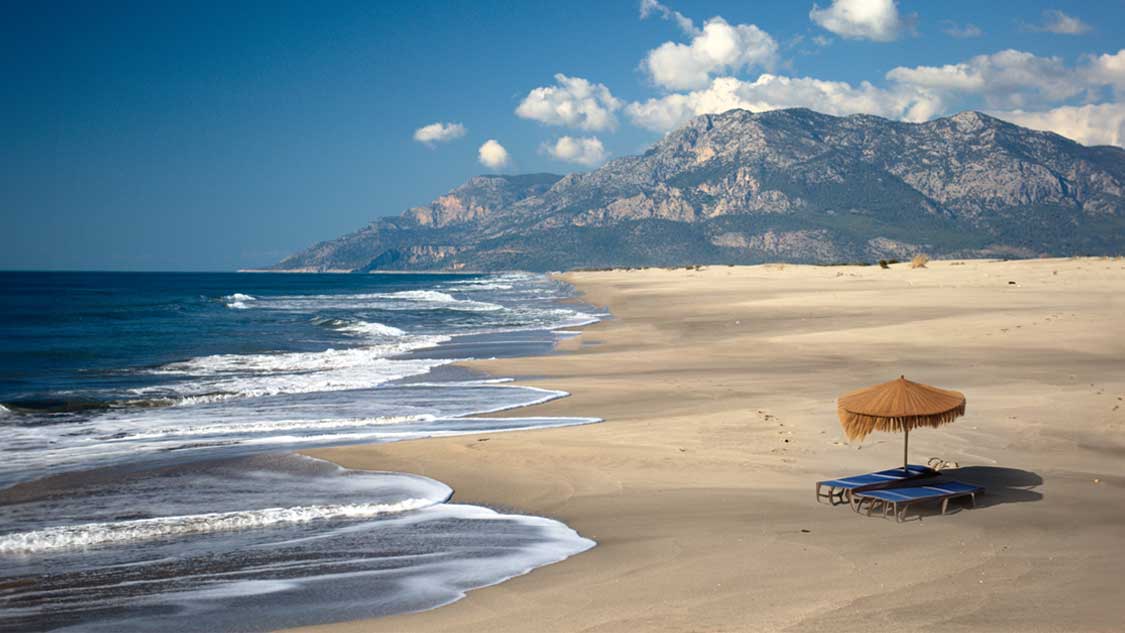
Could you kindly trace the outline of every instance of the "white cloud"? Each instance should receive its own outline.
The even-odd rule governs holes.
[[[1048,10],[1043,12],[1041,23],[1032,25],[1024,25],[1025,30],[1070,35],[1079,35],[1090,31],[1092,27],[1078,18],[1069,15],[1059,10]]]
[[[640,6],[640,18],[645,19],[654,13],[658,13],[662,19],[674,21],[684,32],[690,35],[696,35],[697,31],[692,20],[677,11],[675,11],[655,0],[642,0]]]
[[[971,23],[967,23],[962,26],[950,20],[944,20],[942,23],[942,31],[952,37],[959,39],[975,38],[983,35],[983,31],[977,26]]]
[[[655,84],[674,90],[700,88],[706,86],[713,74],[723,72],[736,72],[742,69],[755,67],[772,68],[777,62],[778,44],[769,34],[752,24],[731,25],[721,17],[713,17],[705,23],[702,29],[688,31],[692,36],[691,43],[666,42],[649,52],[641,65]]]
[[[1125,103],[1106,102],[1125,95],[1125,48],[1115,53],[1082,56],[1075,63],[1016,50],[1005,50],[942,66],[895,67],[885,75],[889,83],[885,88],[866,82],[853,83],[764,74],[752,82],[729,76],[715,78],[700,89],[679,92],[628,104],[624,110],[634,125],[659,132],[673,130],[697,115],[722,112],[736,108],[759,111],[802,106],[833,115],[863,113],[916,122],[974,107],[990,110],[997,116],[1028,127],[1050,130],[1088,144],[1120,144],[1125,140],[1121,125]]]
[[[1107,144],[1120,146],[1125,145],[1125,104],[1112,103],[1075,106],[1064,106],[1041,112],[1010,111],[1006,112],[991,112],[994,116],[1022,126],[1045,131],[1051,131],[1088,145]]]
[[[1119,96],[1125,96],[1125,49],[1121,49],[1115,54],[1090,55],[1085,58],[1082,71],[1087,81],[1095,85],[1108,85],[1114,87]]]
[[[560,160],[588,166],[594,166],[603,163],[608,155],[601,141],[596,137],[577,138],[568,136],[562,136],[553,143],[545,143],[541,146],[541,150],[553,157]]]
[[[1041,57],[1030,53],[1008,49],[989,55],[979,55],[961,63],[942,66],[897,67],[887,73],[886,78],[901,84],[948,95],[963,93],[980,95],[990,108],[1024,109],[1049,103],[1055,103],[1078,95],[1092,86],[1084,70],[1067,66],[1059,57]]]
[[[884,42],[896,39],[902,32],[911,28],[914,19],[900,15],[895,0],[833,0],[830,6],[822,8],[815,4],[809,14],[810,19],[825,29],[846,38],[865,39]]]
[[[485,143],[481,145],[478,151],[480,163],[488,167],[494,169],[499,169],[505,167],[510,163],[510,158],[508,152],[500,143],[493,139],[489,139]]]
[[[556,85],[540,87],[531,90],[514,112],[519,116],[550,125],[561,125],[595,131],[615,129],[617,122],[614,112],[623,106],[603,84],[596,84],[582,78],[570,77],[560,73],[555,75]]]
[[[838,115],[865,113],[900,119],[916,121],[929,119],[937,113],[941,102],[927,92],[905,87],[888,90],[878,88],[865,81],[857,85],[805,77],[791,77],[762,74],[756,81],[749,82],[730,77],[715,78],[706,89],[685,93],[680,93],[630,104],[625,111],[637,126],[663,132],[676,128],[696,115],[722,112],[735,108],[762,111],[793,107],[807,107],[820,112]]]
[[[417,129],[413,135],[414,140],[420,142],[427,144],[432,144],[438,142],[447,142],[462,137],[466,134],[467,130],[461,123],[446,123],[436,122]]]

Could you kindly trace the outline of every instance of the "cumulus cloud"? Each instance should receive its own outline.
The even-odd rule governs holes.
[[[577,138],[568,136],[562,136],[553,143],[544,143],[540,149],[547,154],[557,159],[587,166],[595,166],[604,162],[608,155],[601,141],[596,137]]]
[[[1084,101],[1096,101],[1105,88],[1111,88],[1119,95],[1125,91],[1125,48],[1114,54],[1091,55],[1080,59],[1077,64],[1068,65],[1061,58],[1037,56],[1031,53],[1009,49],[988,55],[979,55],[960,63],[941,66],[896,67],[887,73],[886,78],[897,83],[943,96],[947,101],[958,95],[976,95],[982,97],[988,108],[1012,110],[1040,109],[1080,96]]]
[[[1041,112],[1003,111],[991,112],[994,116],[1028,128],[1054,132],[1087,145],[1107,144],[1120,146],[1125,145],[1125,104],[1112,103],[1075,106],[1063,106]]]
[[[1095,85],[1104,84],[1114,88],[1118,96],[1125,96],[1125,49],[1121,49],[1115,54],[1090,55],[1084,59],[1081,71],[1088,82]]]
[[[680,24],[691,37],[690,43],[666,42],[650,51],[640,65],[655,84],[671,90],[691,89],[706,86],[713,74],[724,72],[735,72],[747,68],[759,67],[769,69],[777,63],[778,44],[769,34],[752,24],[731,25],[724,18],[716,16],[707,21],[701,29],[696,30],[689,20]],[[642,17],[646,6],[642,3]]]
[[[679,93],[630,104],[626,111],[631,120],[640,127],[663,132],[676,128],[697,115],[722,112],[736,108],[759,111],[793,107],[806,107],[829,114],[841,115],[864,113],[914,121],[925,120],[936,114],[941,102],[924,91],[902,87],[886,91],[865,81],[853,86],[846,82],[828,81],[806,77],[791,77],[763,74],[752,83],[732,77],[715,78],[707,88],[687,93]]]
[[[942,31],[951,37],[962,39],[975,38],[983,35],[983,31],[977,26],[971,23],[967,23],[962,26],[955,22],[948,20],[942,21]]]
[[[833,0],[829,6],[822,8],[815,4],[809,14],[810,19],[823,28],[845,38],[862,39],[885,42],[897,39],[901,33],[912,28],[914,18],[900,15],[896,0]]]
[[[480,163],[492,169],[499,169],[507,166],[510,162],[510,158],[508,152],[500,143],[493,139],[489,139],[485,143],[481,145],[478,151]]]
[[[423,143],[431,145],[438,142],[447,142],[462,137],[466,134],[467,130],[461,123],[446,123],[436,122],[416,129],[413,135],[414,140]]]
[[[896,67],[886,74],[887,79],[906,85],[946,94],[965,93],[980,95],[991,108],[1023,109],[1066,100],[1094,87],[1085,68],[1070,67],[1057,57],[1042,57],[1026,52],[1009,49],[989,55],[980,55],[960,63],[941,66]]]
[[[729,76],[717,77],[701,88],[673,93],[626,105],[625,113],[633,124],[653,131],[666,132],[680,126],[696,115],[724,112],[736,108],[758,111],[804,106],[827,114],[842,115],[864,113],[913,122],[923,121],[969,107],[979,107],[1020,125],[1053,131],[1086,143],[1121,144],[1121,113],[1125,105],[1107,101],[1125,96],[1125,48],[1115,53],[1087,55],[1070,64],[1059,57],[1041,56],[1019,50],[1005,50],[941,66],[896,67],[886,74],[887,86],[878,86],[866,81],[855,83],[762,73],[754,82]]]
[[[617,122],[615,112],[623,106],[603,84],[596,84],[582,78],[572,77],[560,73],[555,75],[556,85],[532,89],[515,110],[517,116],[550,125],[560,125],[594,131],[615,129]]]
[[[1092,27],[1078,18],[1069,15],[1060,10],[1048,10],[1043,12],[1041,22],[1037,24],[1025,24],[1024,29],[1029,31],[1046,32],[1068,35],[1079,35],[1090,31]]]

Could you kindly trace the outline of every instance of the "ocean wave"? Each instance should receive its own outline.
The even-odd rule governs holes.
[[[355,319],[341,318],[317,317],[310,320],[313,324],[349,334],[380,337],[399,337],[407,335],[405,331],[396,327],[377,322]]]
[[[477,290],[511,290],[515,287],[511,284],[503,283],[492,281],[479,281],[475,280],[473,281],[454,282],[450,287],[472,291]]]
[[[151,400],[170,399],[170,405],[187,406],[219,402],[237,398],[349,390],[373,387],[390,381],[424,373],[435,367],[453,362],[453,359],[389,358],[416,349],[432,347],[449,340],[448,336],[429,336],[406,336],[388,344],[346,349],[330,349],[319,352],[294,352],[263,354],[229,354],[205,356],[169,364],[149,370],[153,374],[183,377],[183,382],[135,388],[129,391],[134,395]]]
[[[405,336],[406,332],[402,329],[376,322],[358,321],[338,328],[340,331],[358,335],[388,337],[398,337]]]
[[[422,301],[444,303],[451,303],[459,301],[454,297],[444,292],[429,290],[411,290],[386,293],[379,295],[383,297],[405,299],[417,301]]]
[[[416,310],[445,310],[487,312],[505,310],[504,306],[494,303],[457,298],[445,292],[433,290],[410,290],[382,293],[364,293],[329,295],[276,296],[257,301],[253,306],[257,309],[267,309],[294,312],[310,312],[328,310],[388,310],[393,311]]]
[[[419,349],[431,347],[450,340],[450,336],[440,335],[410,337],[390,344],[340,349],[331,348],[318,352],[291,352],[252,354],[222,354],[205,356],[171,363],[152,369],[152,373],[167,375],[214,376],[231,374],[296,373],[314,372],[364,367],[373,361]]]
[[[257,298],[253,296],[241,293],[234,293],[222,298],[228,308],[237,309],[245,309],[249,308],[248,302],[256,302]]]
[[[381,295],[386,298],[404,300],[424,304],[431,304],[435,308],[479,312],[487,312],[505,310],[504,306],[494,303],[464,299],[459,299],[445,292],[429,290],[412,290],[408,291],[399,291]]]
[[[152,518],[45,528],[28,532],[0,535],[0,554],[25,554],[153,540],[179,536],[300,524],[322,520],[367,519],[390,514],[399,514],[432,506],[445,501],[425,498],[413,498],[391,503],[367,503],[318,505]]]

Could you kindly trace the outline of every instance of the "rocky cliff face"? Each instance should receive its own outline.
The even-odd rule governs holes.
[[[775,261],[816,262],[866,261],[923,252],[936,256],[1019,256],[1120,253],[1125,247],[1125,150],[1114,147],[1087,147],[1053,134],[1029,130],[972,111],[916,125],[863,115],[832,117],[800,108],[760,113],[737,110],[697,118],[668,135],[642,156],[623,157],[585,175],[478,176],[427,206],[410,209],[397,218],[381,220],[347,236],[315,246],[278,264],[277,269],[556,269],[583,266],[662,265]]]

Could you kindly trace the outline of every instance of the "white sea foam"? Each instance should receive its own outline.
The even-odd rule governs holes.
[[[456,310],[486,312],[504,310],[503,306],[493,303],[463,299],[458,299],[447,293],[433,290],[413,290],[388,293],[381,296],[388,298],[404,300],[425,304],[434,304],[433,307]]]
[[[405,425],[436,420],[436,415],[417,415],[415,416],[395,416],[368,418],[260,421],[182,426],[174,426],[123,434],[106,441],[132,441],[140,439],[150,439],[185,436],[205,436],[235,434],[258,434],[305,429],[321,431],[326,430],[395,425]]]
[[[394,380],[424,373],[437,366],[455,362],[451,359],[412,359],[394,360],[376,356],[362,358],[362,354],[346,354],[350,352],[363,350],[340,350],[343,354],[334,357],[341,362],[337,365],[325,365],[323,369],[310,369],[303,366],[299,369],[239,376],[219,377],[193,381],[174,387],[179,393],[178,405],[189,405],[219,401],[240,397],[257,397],[287,394],[339,391],[373,387]],[[167,387],[155,387],[137,391],[159,391]]]
[[[318,505],[165,517],[53,527],[28,532],[0,535],[0,554],[34,553],[142,541],[187,535],[307,523],[320,520],[343,519],[365,519],[390,514],[397,514],[431,506],[445,499],[412,498],[393,503],[369,503]]]

